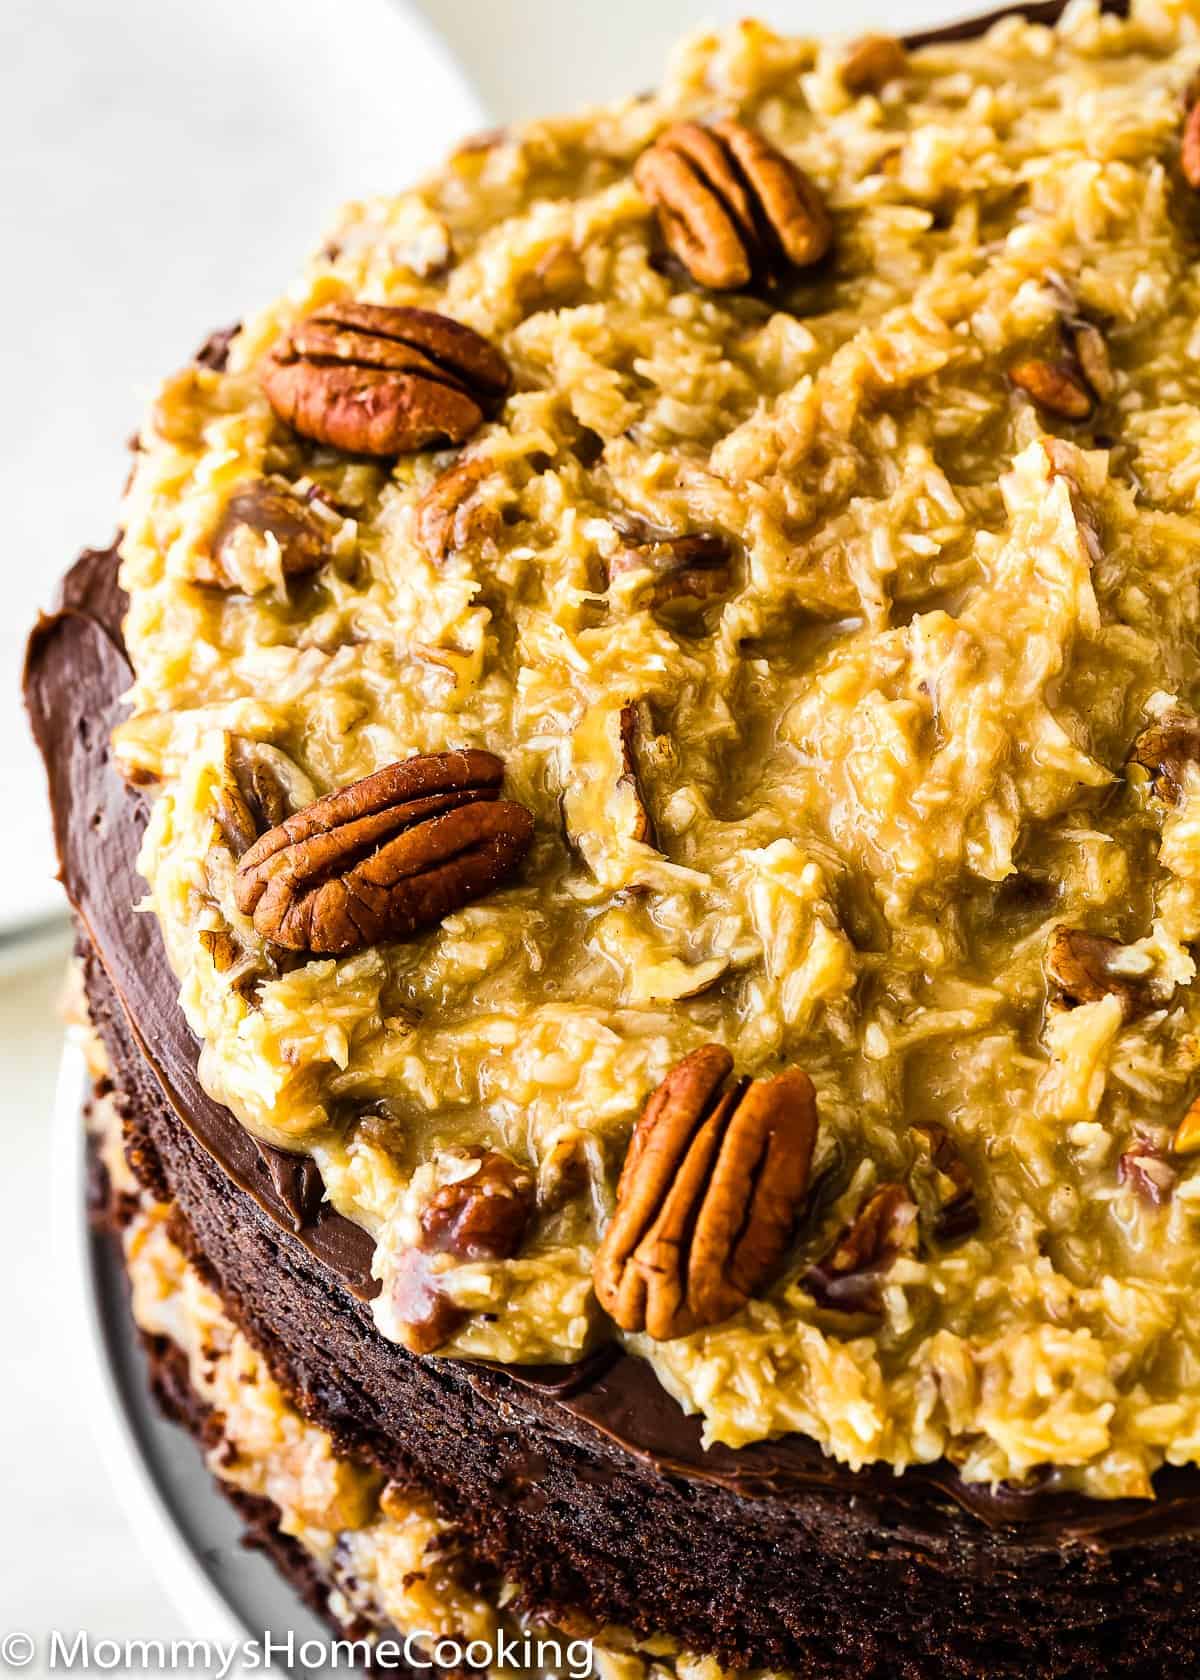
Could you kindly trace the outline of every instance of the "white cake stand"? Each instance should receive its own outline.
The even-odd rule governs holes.
[[[113,1239],[90,1231],[86,1215],[85,1139],[81,1114],[89,1077],[80,1051],[69,1043],[62,1058],[55,1105],[55,1182],[58,1187],[55,1239],[65,1312],[73,1315],[79,1365],[73,1376],[84,1391],[98,1449],[114,1493],[143,1546],[148,1561],[192,1636],[226,1646],[270,1633],[274,1641],[330,1640],[330,1630],[307,1610],[267,1558],[241,1546],[242,1520],[216,1487],[193,1437],[161,1417],[149,1392],[145,1361],[130,1314],[123,1268]],[[248,1672],[239,1665],[230,1676]]]

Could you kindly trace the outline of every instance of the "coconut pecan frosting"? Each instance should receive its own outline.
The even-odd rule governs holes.
[[[1145,2],[1123,20],[1075,5],[1054,31],[1009,18],[979,40],[907,50],[886,36],[824,45],[747,24],[684,44],[652,97],[486,138],[415,191],[350,207],[288,296],[242,325],[222,367],[194,363],[163,384],[144,427],[124,519],[134,713],[116,737],[121,765],[154,799],[141,861],[201,1056],[203,1086],[259,1138],[312,1156],[334,1205],[374,1238],[379,1329],[423,1354],[562,1364],[618,1339],[727,1445],[798,1430],[850,1465],[951,1459],[968,1481],[1018,1481],[1050,1463],[1077,1492],[1142,1495],[1159,1465],[1196,1459],[1197,1101],[1200,1097],[1200,587],[1200,376],[1195,373],[1198,28],[1190,4]]]

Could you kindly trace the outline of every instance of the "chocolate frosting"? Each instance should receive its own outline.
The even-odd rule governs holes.
[[[1104,1501],[1060,1491],[1052,1470],[1019,1487],[965,1482],[949,1462],[913,1466],[901,1473],[880,1462],[854,1472],[826,1455],[815,1441],[797,1434],[734,1449],[720,1444],[703,1448],[701,1419],[685,1415],[642,1360],[603,1353],[581,1367],[568,1368],[557,1392],[548,1373],[532,1375],[544,1392],[561,1399],[573,1416],[588,1423],[625,1452],[631,1452],[661,1473],[714,1483],[742,1498],[788,1502],[813,1495],[866,1502],[890,1528],[901,1524],[909,1533],[944,1525],[945,1514],[962,1511],[994,1531],[1019,1530],[1020,1544],[1056,1546],[1066,1540],[1097,1547],[1193,1532],[1200,1523],[1200,1471],[1193,1467],[1163,1469],[1155,1479],[1156,1499]],[[529,1383],[531,1374],[509,1368],[508,1376]]]
[[[1065,11],[1065,0],[1029,0],[1026,4],[1003,6],[994,10],[907,35],[902,40],[910,50],[926,46],[952,43],[975,38],[986,32],[993,24],[1007,17],[1018,16],[1033,24],[1054,25]],[[1120,17],[1129,16],[1129,0],[1101,0],[1100,11]]]
[[[362,1299],[379,1290],[371,1274],[373,1242],[366,1232],[337,1215],[323,1200],[324,1188],[313,1160],[256,1142],[227,1110],[207,1096],[197,1079],[198,1044],[177,1004],[177,988],[154,916],[133,909],[145,893],[135,862],[148,813],[145,798],[127,787],[111,762],[110,733],[128,710],[122,698],[134,679],[122,643],[120,626],[127,602],[117,583],[117,549],[86,551],[64,581],[57,610],[40,620],[30,639],[25,670],[25,693],[34,733],[46,763],[62,884],[120,999],[147,1063],[175,1112],[233,1179],[273,1219],[292,1232]]]
[[[133,679],[120,632],[125,609],[115,548],[85,551],[65,580],[55,612],[41,618],[29,641],[24,688],[34,733],[46,763],[62,884],[127,1016],[146,1063],[175,1114],[236,1184],[281,1228],[291,1233],[360,1300],[369,1300],[380,1287],[371,1274],[373,1243],[368,1233],[332,1210],[314,1161],[258,1142],[202,1089],[197,1076],[198,1042],[186,1025],[156,919],[133,908],[145,890],[134,866],[148,812],[145,797],[125,784],[111,761],[110,734],[127,709],[123,697]],[[1155,1477],[1155,1500],[1094,1501],[1060,1490],[1053,1471],[1019,1488],[966,1483],[946,1461],[897,1473],[884,1464],[852,1472],[797,1434],[736,1449],[703,1445],[700,1419],[686,1414],[661,1386],[648,1365],[610,1346],[571,1367],[463,1367],[494,1398],[497,1378],[543,1412],[559,1413],[564,1431],[583,1426],[664,1474],[714,1484],[741,1498],[780,1502],[816,1497],[861,1502],[908,1531],[942,1531],[963,1512],[1016,1545],[1054,1546],[1069,1542],[1097,1547],[1170,1537],[1200,1529],[1200,1468],[1166,1468]],[[965,38],[1006,14],[1000,13],[909,38],[910,45]],[[1052,21],[1063,8],[1054,0],[1021,9],[1036,21]],[[222,356],[233,331],[208,341]]]

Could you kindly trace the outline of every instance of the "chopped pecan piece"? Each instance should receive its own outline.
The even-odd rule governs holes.
[[[571,453],[585,470],[590,470],[601,460],[606,446],[605,439],[590,427],[580,426],[573,441],[568,445]]]
[[[420,1246],[406,1248],[398,1257],[390,1285],[392,1305],[401,1324],[403,1343],[416,1353],[428,1353],[445,1344],[465,1322],[468,1314],[452,1301],[426,1255],[443,1252],[463,1261],[510,1258],[519,1251],[534,1205],[533,1176],[506,1155],[489,1150],[472,1163],[473,1169],[464,1178],[441,1185],[422,1211]]]
[[[439,564],[472,542],[496,535],[500,525],[498,511],[480,501],[477,493],[480,485],[493,469],[491,462],[483,457],[461,459],[437,478],[418,503],[416,516],[419,539],[429,558]]]
[[[971,1233],[979,1227],[979,1216],[971,1174],[953,1138],[942,1126],[932,1122],[912,1126],[911,1134],[917,1147],[918,1159],[913,1175],[913,1187],[920,1210],[933,1237],[940,1242],[948,1242]]]
[[[235,857],[240,859],[262,834],[282,823],[295,809],[311,800],[313,790],[307,778],[287,755],[268,744],[227,734],[222,777],[215,795],[214,816],[222,835]]]
[[[581,255],[569,244],[558,241],[543,252],[532,269],[519,276],[516,285],[517,295],[523,309],[537,311],[551,307],[561,307],[576,299],[586,284],[586,273]]]
[[[1080,370],[1063,362],[1055,363],[1039,358],[1030,358],[1009,368],[1009,378],[1012,384],[1028,394],[1040,408],[1060,418],[1078,421],[1090,417],[1094,404],[1093,396]]]
[[[486,153],[505,143],[508,138],[508,130],[500,125],[489,129],[477,131],[464,137],[451,153],[451,159],[464,158]]]
[[[580,858],[603,885],[630,884],[620,879],[629,864],[628,847],[630,842],[657,848],[658,840],[644,786],[639,760],[642,724],[642,704],[630,701],[616,711],[604,704],[588,710],[576,728],[571,741],[571,769],[560,803],[564,834],[569,848]]]
[[[1047,959],[1047,970],[1067,1005],[1096,1002],[1111,994],[1119,998],[1126,1018],[1145,1010],[1149,1003],[1145,987],[1137,978],[1121,974],[1113,968],[1113,960],[1124,948],[1118,940],[1059,925],[1054,930]]]
[[[424,309],[331,301],[284,332],[268,356],[261,375],[263,388],[278,417],[304,436],[348,452],[384,456],[418,450],[436,442],[463,443],[499,405],[509,390],[512,375],[502,354],[484,338],[457,321]]]
[[[1082,318],[1077,318],[1067,323],[1065,330],[1079,370],[1095,398],[1100,401],[1105,401],[1114,394],[1115,384],[1107,343],[1103,334],[1095,324]]]
[[[210,569],[197,580],[220,588],[241,588],[247,572],[254,569],[255,553],[272,540],[278,547],[280,568],[285,579],[305,575],[316,570],[329,558],[324,533],[312,514],[294,495],[264,479],[255,480],[236,491],[226,504],[209,538]]]
[[[1136,738],[1131,759],[1151,772],[1156,792],[1171,803],[1178,803],[1183,796],[1188,766],[1200,766],[1200,718],[1180,711],[1175,711],[1146,729]]]
[[[232,932],[226,929],[201,929],[198,934],[199,943],[208,954],[216,972],[221,975],[226,986],[252,1002],[259,986],[265,981],[285,971],[288,953],[275,953],[270,946],[262,953],[245,949]]]
[[[428,1251],[449,1253],[462,1260],[508,1259],[519,1251],[532,1209],[534,1196],[533,1177],[509,1157],[491,1150],[475,1161],[473,1173],[439,1188],[420,1215],[424,1246]]]
[[[1090,417],[1098,403],[1108,400],[1115,390],[1115,381],[1105,336],[1094,323],[1079,315],[1062,320],[1061,327],[1065,354],[1059,361],[1031,357],[1009,369],[1010,382],[1031,396],[1040,408],[1057,417],[1078,422]]]
[[[537,1193],[537,1204],[542,1213],[553,1214],[586,1193],[591,1183],[590,1153],[599,1153],[600,1146],[596,1140],[580,1130],[570,1130],[557,1137],[539,1163]]]
[[[1138,1138],[1118,1159],[1118,1182],[1132,1188],[1143,1201],[1155,1207],[1161,1207],[1170,1199],[1177,1177],[1175,1170],[1166,1160],[1161,1149],[1148,1139]]]
[[[1049,875],[1023,870],[1015,871],[995,885],[993,901],[996,909],[1005,915],[1021,916],[1029,914],[1044,920],[1044,914],[1055,902],[1059,893],[1059,885]]]
[[[1046,437],[1041,441],[1049,464],[1051,480],[1058,479],[1066,484],[1079,538],[1083,544],[1090,564],[1095,565],[1102,560],[1104,551],[1100,528],[1095,508],[1085,495],[1079,480],[1078,452],[1075,446],[1055,437]]]
[[[226,973],[233,969],[235,964],[244,958],[244,953],[231,933],[227,930],[201,929],[198,934],[199,943],[208,954],[217,972]]]
[[[638,706],[628,702],[621,709],[619,716],[619,733],[621,760],[621,773],[616,786],[631,789],[634,801],[635,815],[632,837],[635,841],[657,847],[657,837],[641,783],[637,757],[640,723]]]
[[[260,838],[241,859],[235,889],[238,906],[263,936],[289,949],[318,954],[343,954],[383,940],[402,938],[433,925],[503,881],[517,866],[532,840],[533,819],[524,806],[498,798],[504,765],[491,753],[471,750],[418,757],[396,763],[313,803]]]
[[[1172,1151],[1177,1155],[1184,1155],[1194,1153],[1200,1149],[1200,1095],[1193,1100],[1183,1118],[1176,1129],[1172,1142]]]
[[[851,1224],[843,1228],[826,1254],[804,1274],[804,1286],[821,1307],[836,1311],[880,1315],[883,1309],[882,1282],[896,1258],[917,1252],[917,1208],[904,1184],[890,1182],[882,1184],[864,1200]]]
[[[846,91],[854,97],[868,92],[875,93],[892,81],[905,75],[908,65],[907,54],[903,45],[897,38],[884,34],[872,33],[863,35],[850,44],[840,68],[840,76]]]
[[[645,592],[646,605],[662,618],[683,620],[694,616],[729,592],[732,579],[732,546],[725,536],[709,532],[674,534],[657,530],[635,515],[619,515],[611,521],[628,546],[618,551],[609,564],[609,582],[623,573],[648,569],[652,576]]]
[[[213,815],[218,831],[235,859],[239,859],[265,831],[285,820],[294,811],[313,800],[312,783],[287,754],[266,743],[226,733],[221,773],[213,795]],[[260,949],[247,949],[230,929],[203,929],[198,939],[227,985],[252,1001],[258,984],[297,965],[295,955],[268,942]]]
[[[790,270],[808,267],[824,257],[832,244],[833,226],[823,198],[810,178],[752,129],[726,119],[706,128],[688,121],[672,125],[637,159],[635,181],[656,212],[664,240],[697,284],[715,290],[737,290],[756,284],[778,284]]]
[[[618,1187],[616,1210],[595,1256],[593,1275],[599,1302],[621,1327],[663,1341],[721,1321],[738,1312],[767,1281],[784,1256],[807,1186],[816,1130],[815,1099],[810,1079],[798,1068],[761,1081],[738,1080],[725,1089],[733,1060],[723,1047],[711,1043],[681,1060],[652,1095],[633,1133]]]
[[[434,1352],[452,1338],[468,1316],[439,1285],[437,1275],[426,1256],[419,1249],[407,1248],[398,1255],[390,1282],[391,1301],[398,1319],[403,1343],[411,1352],[422,1354]]]
[[[241,323],[237,322],[211,333],[195,353],[193,359],[195,363],[212,371],[223,372],[226,367],[230,348],[241,329]]]
[[[1182,173],[1189,186],[1200,191],[1200,101],[1192,89],[1192,101],[1186,115],[1181,136],[1180,161]]]

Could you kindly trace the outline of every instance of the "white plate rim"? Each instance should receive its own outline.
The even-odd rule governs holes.
[[[150,1392],[144,1354],[131,1316],[122,1258],[112,1235],[92,1230],[87,1214],[88,1170],[83,1110],[92,1086],[82,1050],[68,1038],[61,1057],[53,1111],[52,1166],[54,1190],[51,1227],[52,1252],[69,1335],[80,1356],[72,1374],[111,1488],[141,1547],[149,1574],[158,1582],[190,1637],[226,1652],[252,1645],[254,1654],[222,1663],[225,1680],[246,1680],[266,1668],[289,1671],[278,1655],[264,1663],[262,1639],[294,1640],[298,1651],[308,1639],[327,1649],[333,1631],[310,1611],[270,1558],[243,1548],[244,1521],[219,1490],[194,1437],[161,1416]],[[331,1672],[337,1664],[295,1662],[290,1671],[298,1675]]]
[[[117,1373],[109,1327],[102,1312],[94,1252],[95,1237],[87,1220],[87,1146],[82,1114],[91,1086],[83,1051],[68,1039],[64,1046],[56,1084],[53,1125],[54,1244],[63,1297],[74,1320],[72,1340],[82,1353],[78,1374],[85,1388],[84,1403],[108,1478],[154,1572],[186,1625],[200,1637],[230,1641],[246,1638],[247,1630],[197,1563],[196,1556],[180,1532],[161,1487],[150,1474],[135,1426],[128,1412]]]

